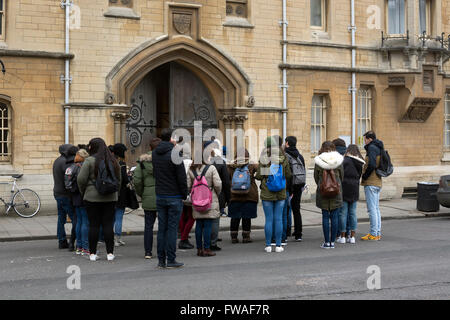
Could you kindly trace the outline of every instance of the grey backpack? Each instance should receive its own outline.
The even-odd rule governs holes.
[[[302,185],[306,183],[306,171],[304,166],[300,159],[301,158],[295,158],[290,155],[286,153],[288,157],[289,162],[292,174],[292,185],[294,186],[298,185]]]

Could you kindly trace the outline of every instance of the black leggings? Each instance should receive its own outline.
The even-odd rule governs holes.
[[[233,232],[238,232],[241,218],[232,218],[230,224],[230,231]],[[251,229],[251,219],[249,218],[242,218],[242,227],[243,231],[248,231],[248,233]]]
[[[115,213],[115,202],[86,202],[86,207],[89,223],[89,244],[90,254],[97,254],[97,245],[99,238],[100,225],[102,226],[105,243],[107,251],[107,254],[112,254],[114,250],[114,232],[113,232]]]

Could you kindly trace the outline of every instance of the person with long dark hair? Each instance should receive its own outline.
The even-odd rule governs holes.
[[[340,224],[340,238],[337,242],[342,244],[347,243],[355,244],[355,234],[357,226],[357,217],[356,213],[357,203],[359,199],[360,179],[361,179],[363,167],[365,163],[357,145],[353,144],[348,146],[343,162],[344,174],[344,178],[342,182],[343,192],[343,205],[339,214]]]
[[[97,253],[97,246],[100,226],[102,226],[107,252],[107,259],[110,261],[114,260],[114,235],[113,228],[114,224],[115,204],[118,199],[118,191],[105,194],[101,194],[97,189],[96,184],[97,177],[101,174],[99,168],[104,168],[109,176],[117,182],[117,190],[120,186],[121,180],[120,165],[107,147],[104,140],[100,138],[93,138],[88,145],[88,151],[90,155],[84,162],[77,179],[78,185],[84,201],[86,205],[89,223],[89,240],[90,260],[95,262],[98,258]]]

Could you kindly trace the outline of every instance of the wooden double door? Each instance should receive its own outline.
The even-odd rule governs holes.
[[[128,148],[128,163],[133,165],[139,156],[149,151],[149,143],[154,137],[158,136],[163,128],[185,128],[193,133],[194,121],[202,121],[203,130],[218,127],[215,105],[210,92],[201,80],[191,71],[177,62],[171,62],[161,66],[147,74],[135,89],[130,99],[131,109],[131,115],[126,124],[126,144]]]

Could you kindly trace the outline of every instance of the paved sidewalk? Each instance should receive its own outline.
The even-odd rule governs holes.
[[[52,216],[38,215],[30,219],[21,218],[11,212],[9,215],[0,217],[0,241],[14,241],[44,239],[56,239],[56,228],[57,216]],[[380,207],[383,220],[394,219],[404,219],[419,218],[439,216],[450,216],[450,208],[440,207],[440,211],[427,213],[416,211],[416,200],[410,199],[395,199],[397,200],[380,201]],[[143,210],[137,210],[124,216],[123,225],[123,235],[136,235],[143,234],[144,226]],[[302,203],[301,213],[304,226],[314,226],[321,225],[322,221],[321,211],[316,207],[314,203]],[[258,208],[258,217],[252,221],[252,229],[263,229],[265,221],[264,214],[261,203]],[[358,222],[368,222],[367,210],[365,202],[359,201],[357,209]],[[223,217],[220,226],[221,231],[229,231],[229,218]],[[66,233],[70,235],[71,225],[69,222],[66,226]],[[157,222],[155,225],[155,233],[157,229]]]

